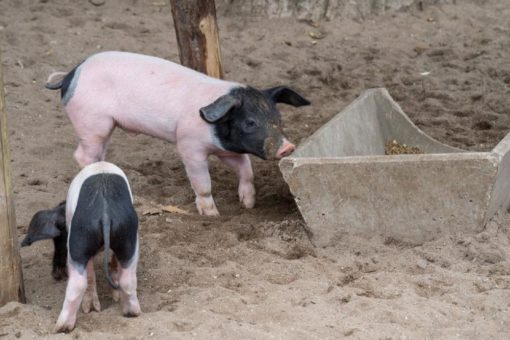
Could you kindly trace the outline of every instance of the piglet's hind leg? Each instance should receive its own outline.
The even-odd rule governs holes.
[[[85,166],[102,160],[103,154],[106,146],[100,142],[93,142],[81,140],[74,154],[75,159],[81,168],[85,167]]]
[[[87,265],[87,277],[88,283],[86,291],[81,304],[82,310],[84,313],[88,313],[92,310],[99,312],[101,309],[101,307],[97,292],[96,279],[93,262],[93,258],[91,258]]]
[[[54,332],[69,332],[73,330],[76,322],[76,318],[79,307],[87,288],[87,275],[85,270],[81,275],[70,263],[68,266],[68,271],[69,277],[66,290],[65,298],[62,309],[54,329]]]
[[[110,265],[110,274],[112,279],[114,283],[118,285],[119,283],[119,271],[120,265],[115,255],[116,254],[113,254]],[[119,290],[115,289],[112,289],[112,297],[115,302],[118,302],[120,299],[120,294]]]
[[[86,113],[84,109],[73,109],[65,108],[79,138],[79,144],[74,154],[75,159],[81,168],[92,163],[104,160],[107,147],[112,133],[115,127],[115,121],[106,113],[108,109],[104,109],[105,113],[95,110]]]
[[[141,314],[141,310],[137,296],[137,287],[136,264],[136,260],[131,265],[126,268],[124,268],[121,266],[118,267],[118,272],[120,291],[120,295],[123,315],[129,317],[133,317],[137,316]]]

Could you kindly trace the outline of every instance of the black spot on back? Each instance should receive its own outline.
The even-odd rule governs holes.
[[[138,218],[131,201],[129,190],[126,182],[121,176],[114,174],[97,174],[86,179],[82,186],[73,218],[69,238],[69,253],[73,261],[85,267],[89,259],[98,253],[104,243],[103,232],[103,223],[110,224],[110,247],[124,268],[132,258],[135,252],[138,226]]]
[[[74,77],[76,70],[82,63],[81,63],[76,66],[66,75],[62,81],[61,94],[61,98],[64,98],[72,81]]]

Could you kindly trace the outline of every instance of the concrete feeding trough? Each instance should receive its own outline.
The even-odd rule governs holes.
[[[500,209],[507,209],[510,203],[510,133],[490,152],[469,152],[448,146],[431,138],[415,126],[384,88],[367,91],[302,143],[292,155],[280,161],[280,169],[311,232],[316,245],[320,246],[334,243],[335,239],[346,232],[368,234],[377,233],[403,242],[421,243],[445,233],[474,232],[482,230],[488,220]],[[385,155],[385,144],[391,140],[419,148],[424,154]]]

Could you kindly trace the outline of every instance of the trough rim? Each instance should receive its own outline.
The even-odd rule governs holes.
[[[293,154],[292,154],[286,158],[310,158],[305,156],[294,156],[295,154],[299,154],[300,150],[308,146],[309,144],[314,142],[313,139],[329,126],[337,120],[342,119],[344,114],[360,103],[372,96],[382,96],[389,102],[393,109],[399,113],[406,121],[410,126],[416,130],[416,133],[420,135],[431,142],[431,143],[439,145],[447,149],[451,150],[451,152],[445,154],[476,153],[470,151],[451,146],[441,142],[433,138],[427,134],[412,122],[412,121],[402,109],[400,105],[393,99],[386,88],[372,88],[364,91],[353,101],[342,109],[329,120],[326,122],[311,135],[302,140]],[[414,156],[414,154],[404,154],[402,155],[383,155],[386,157],[402,156],[407,157]],[[366,155],[361,157],[377,157],[381,155]],[[339,156],[338,158],[358,157],[359,156]],[[442,154],[444,153],[425,153],[429,155]],[[510,139],[508,143],[510,144]]]
[[[491,151],[489,152],[475,152],[453,153],[414,154],[390,155],[349,156],[337,157],[293,157],[291,156],[283,158],[280,162],[280,164],[293,163],[297,165],[311,164],[315,164],[319,163],[324,164],[340,164],[363,163],[386,163],[397,162],[401,163],[406,162],[411,162],[446,161],[460,161],[485,159],[492,162],[497,166],[500,159],[500,155]]]

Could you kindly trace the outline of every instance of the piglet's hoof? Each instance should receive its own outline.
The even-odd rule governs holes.
[[[112,297],[115,302],[118,302],[120,299],[120,294],[119,290],[112,290]]]
[[[53,332],[56,333],[67,333],[71,332],[74,328],[75,327],[75,323],[73,322],[60,322],[59,320],[55,326]]]
[[[211,196],[207,197],[196,198],[196,203],[197,209],[200,214],[200,215],[211,216],[218,216],[220,215]]]
[[[87,314],[88,313],[93,310],[97,312],[101,312],[101,307],[97,293],[98,292],[86,292],[83,298],[81,305],[82,311]]]
[[[52,271],[52,276],[56,281],[60,281],[67,278],[68,276],[67,274],[67,270],[66,266],[62,266],[64,267],[54,267]]]
[[[125,317],[136,317],[140,315],[141,314],[141,310],[140,306],[138,302],[134,302],[136,303],[127,303],[123,306],[123,310],[122,312]]]
[[[239,186],[239,199],[243,206],[248,209],[252,209],[255,205],[255,189],[253,185],[254,184],[249,183],[248,184],[244,184]]]
[[[141,311],[127,311],[122,314],[126,317],[130,317],[128,318],[134,317],[138,317],[141,313]]]
[[[215,208],[213,209],[199,209],[200,216],[201,215],[215,217],[220,216],[220,215],[217,209]]]

